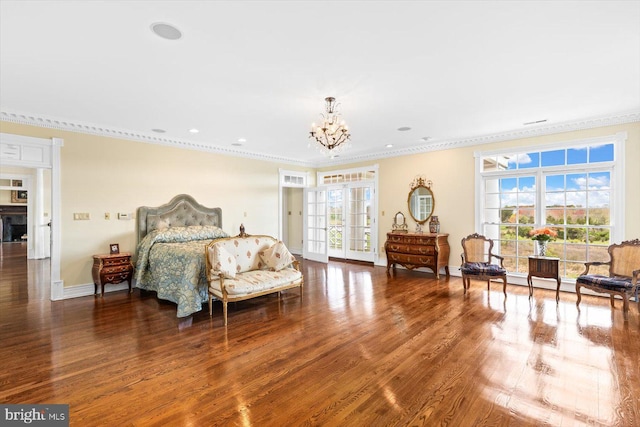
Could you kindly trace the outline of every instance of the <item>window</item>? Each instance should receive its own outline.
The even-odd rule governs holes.
[[[481,234],[493,239],[500,254],[505,257],[504,264],[510,273],[528,274],[528,256],[535,254],[534,243],[528,233],[535,228],[546,226],[557,231],[558,237],[549,244],[547,255],[560,258],[560,272],[564,278],[576,278],[584,269],[584,261],[608,261],[607,246],[623,237],[622,223],[623,199],[620,183],[624,180],[622,156],[623,144],[626,134],[619,134],[611,137],[526,149],[522,151],[477,153],[478,167],[477,182],[480,193],[477,202],[478,221],[477,228]]]

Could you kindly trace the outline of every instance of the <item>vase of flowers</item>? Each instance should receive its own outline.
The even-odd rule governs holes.
[[[548,242],[556,238],[557,236],[557,232],[551,228],[545,227],[544,228],[534,229],[529,232],[532,240],[536,241],[538,250],[538,256],[546,256],[547,246]]]

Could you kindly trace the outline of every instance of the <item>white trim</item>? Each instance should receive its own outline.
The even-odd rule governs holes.
[[[615,180],[613,184],[614,190],[613,199],[614,211],[614,215],[611,219],[615,232],[613,237],[615,237],[615,242],[621,242],[625,236],[625,206],[624,202],[625,192],[625,148],[627,141],[627,132],[619,132],[615,135],[616,141],[614,145],[614,159],[616,159],[616,164],[614,165],[613,178]]]
[[[97,298],[101,298],[99,294],[95,294],[95,286],[92,282],[91,284],[84,284],[72,286],[64,288],[62,298],[59,299],[69,299],[81,297],[91,296],[95,295]],[[104,290],[105,294],[112,292],[120,291],[124,290],[128,290],[128,283],[124,282],[117,284],[110,284],[106,286]]]
[[[279,177],[278,184],[279,188],[278,193],[278,236],[279,240],[284,240],[283,222],[285,217],[284,214],[284,188],[304,188],[308,187],[309,179],[309,171],[292,171],[279,168]],[[284,176],[295,176],[303,178],[303,182],[300,186],[294,183],[288,183],[284,182]]]
[[[11,158],[3,158],[3,165],[9,165],[30,168],[51,168],[51,174],[51,245],[50,276],[51,300],[63,299],[63,283],[60,276],[61,252],[61,237],[60,233],[61,221],[60,217],[61,211],[60,149],[64,145],[63,140],[59,138],[45,139],[5,133],[0,133],[0,143],[3,144],[20,146],[20,150],[26,147],[31,148],[35,147],[42,150],[41,161],[35,162],[27,158],[30,156],[23,156],[24,151],[20,151],[18,156]],[[32,201],[28,201],[28,221],[32,214]],[[29,187],[28,191],[33,195],[33,188]]]
[[[545,210],[543,200],[545,192],[545,183],[544,176],[549,173],[569,173],[574,170],[591,172],[600,169],[610,171],[611,175],[610,191],[611,197],[610,211],[612,215],[610,219],[610,242],[618,242],[624,239],[624,148],[627,138],[627,132],[619,132],[614,135],[599,137],[557,142],[552,144],[535,145],[486,151],[473,152],[476,160],[475,187],[475,228],[477,233],[484,234],[483,224],[485,223],[485,179],[495,179],[521,176],[526,175],[535,175],[537,184],[535,222],[532,226],[540,226],[546,222],[542,216]],[[538,153],[554,150],[593,146],[613,143],[614,151],[613,161],[595,163],[563,165],[550,167],[540,166],[531,168],[482,172],[483,158],[507,154]]]
[[[327,158],[317,161],[308,161],[245,151],[193,141],[159,136],[130,130],[112,128],[79,121],[5,110],[0,112],[0,120],[34,126],[138,141],[155,144],[216,153],[238,157],[255,159],[309,167],[322,167],[380,159],[491,143],[560,133],[636,122],[640,122],[640,110],[628,111],[553,124],[547,123],[541,126],[527,126],[526,128],[484,135],[472,136],[458,139],[434,140],[424,144],[390,151],[355,153],[343,152],[339,158]]]

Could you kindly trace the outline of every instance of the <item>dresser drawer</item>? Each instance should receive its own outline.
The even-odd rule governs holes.
[[[398,253],[390,252],[387,254],[389,261],[396,262],[403,264],[420,265],[430,266],[435,265],[435,256],[428,256],[414,255],[403,253]]]
[[[130,264],[125,264],[121,265],[104,267],[102,270],[102,274],[113,274],[125,272],[125,273],[131,271],[131,267]]]
[[[435,255],[435,246],[422,246],[387,242],[386,250],[390,252],[396,252],[409,254],[426,255]]]
[[[436,242],[436,238],[432,236],[424,235],[426,236],[418,235],[412,235],[392,234],[388,234],[388,242],[404,244],[411,245],[434,245]]]
[[[105,284],[111,283],[112,284],[116,284],[122,282],[126,280],[130,280],[129,279],[130,272],[119,273],[115,273],[111,274],[106,272],[103,272],[102,277],[105,279],[101,282]]]
[[[112,258],[108,258],[103,260],[103,264],[105,268],[113,266],[122,265],[127,265],[130,261],[130,257],[128,256],[124,256],[122,257]]]

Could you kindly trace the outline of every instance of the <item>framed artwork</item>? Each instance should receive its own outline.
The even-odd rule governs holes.
[[[12,190],[11,193],[11,203],[27,203],[27,191],[23,190]],[[12,180],[11,182],[13,187],[22,187],[22,180]]]
[[[115,243],[117,244],[110,244],[110,254],[119,254],[119,244]]]

